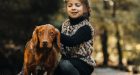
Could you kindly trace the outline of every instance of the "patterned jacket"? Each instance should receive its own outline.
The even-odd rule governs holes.
[[[87,38],[88,36],[87,37],[85,36],[81,37],[83,36],[80,37],[76,36],[78,37],[73,41],[70,40],[72,39],[67,40],[69,39],[64,37],[66,36],[62,36],[62,54],[69,58],[78,58],[84,61],[90,65],[94,66],[96,65],[94,60],[92,56],[91,57],[93,50],[93,40],[94,30],[93,28],[87,19],[82,20],[82,21],[75,25],[71,25],[70,20],[71,19],[66,20],[62,25],[61,30],[61,34],[63,34],[72,38],[75,34],[77,34],[78,31],[79,33],[80,34],[82,34],[82,32],[85,34],[85,33],[87,30],[88,29],[91,31],[86,33],[87,34],[91,35],[90,36],[90,40],[88,37],[89,40],[86,40],[86,38],[83,42],[79,42],[79,44],[69,45],[66,44],[72,42],[76,42],[76,40],[77,38],[77,40],[80,39],[82,40],[82,38],[84,39],[83,37]],[[67,42],[64,44],[63,45],[63,40]],[[81,29],[82,31],[82,28],[85,30],[80,32],[79,32]]]

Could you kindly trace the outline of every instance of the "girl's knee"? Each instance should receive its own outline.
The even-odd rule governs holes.
[[[64,74],[71,75],[79,75],[79,71],[72,65],[70,61],[66,60],[62,60],[59,64],[58,68],[57,68],[59,72],[57,73],[61,74],[66,75]]]
[[[74,66],[69,62],[71,61],[66,60],[62,60],[59,65],[59,68],[63,70],[68,70],[72,67]]]

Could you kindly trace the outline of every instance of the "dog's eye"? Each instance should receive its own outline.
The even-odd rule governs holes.
[[[50,35],[53,36],[54,36],[54,32],[50,32]]]
[[[38,31],[38,35],[41,35],[43,33],[39,32]]]

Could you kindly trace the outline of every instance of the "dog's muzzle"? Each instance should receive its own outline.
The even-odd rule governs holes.
[[[43,41],[42,44],[43,42],[43,47],[47,47],[48,44],[47,41]]]

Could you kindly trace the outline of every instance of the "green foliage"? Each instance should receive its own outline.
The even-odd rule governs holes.
[[[119,8],[120,9],[124,11],[126,10],[127,11],[131,11],[131,9],[136,8],[137,8],[139,4],[135,3],[136,2],[138,1],[136,0],[119,0],[118,6]]]
[[[113,11],[113,6],[111,6],[109,10],[105,10],[103,7],[103,1],[92,0],[96,3],[92,3],[92,8],[94,12],[95,13],[91,13],[94,15],[93,18],[95,24],[93,25],[98,25],[95,27],[99,27],[106,26],[108,30],[109,31],[110,31],[109,33],[113,34],[115,33],[115,29],[116,29],[114,25],[114,19],[119,25],[119,29],[121,34],[122,32],[122,37],[124,37],[124,38],[128,36],[126,35],[131,36],[131,39],[135,38],[135,41],[137,37],[137,41],[139,37],[140,39],[138,32],[140,29],[140,27],[139,22],[140,24],[139,17],[140,7],[139,3],[140,1],[138,0],[112,0],[116,2],[117,2],[116,16],[115,19],[112,17]],[[138,36],[133,36],[133,35],[137,35]]]
[[[117,31],[117,27],[118,28],[120,37],[120,41],[119,39],[122,49],[122,50],[127,51],[130,47],[131,49],[130,54],[134,56],[132,56],[128,57],[124,55],[122,56],[125,57],[126,57],[132,60],[132,63],[134,59],[135,61],[136,62],[134,63],[139,64],[139,60],[138,58],[140,51],[140,49],[136,48],[136,45],[140,44],[140,39],[139,41],[140,35],[139,33],[140,29],[140,4],[139,6],[140,0],[105,0],[108,1],[112,1],[116,2],[115,15],[115,17],[111,15],[114,14],[113,9],[114,9],[113,5],[106,5],[111,7],[108,8],[110,9],[105,9],[104,6],[103,0],[91,0],[93,1],[92,6],[91,6],[93,11],[92,14],[93,16],[91,18],[92,21],[95,29],[96,29],[95,33],[97,33],[96,37],[99,37],[102,32],[104,25],[108,32],[108,36],[110,37],[111,36],[115,37],[114,39],[112,38],[108,38],[109,41],[108,44],[109,49],[107,50],[113,51],[116,46],[116,41],[112,41],[115,40],[116,40],[117,37],[115,35]],[[100,44],[97,45],[95,41],[95,43],[98,47]],[[129,47],[125,47],[128,45],[130,45]],[[137,54],[133,53],[136,52]],[[112,45],[115,44],[115,46]],[[99,48],[94,48],[97,49]],[[98,41],[97,39],[96,41]],[[111,39],[111,43],[110,41]]]
[[[136,21],[140,26],[140,11],[139,9],[136,17]]]

